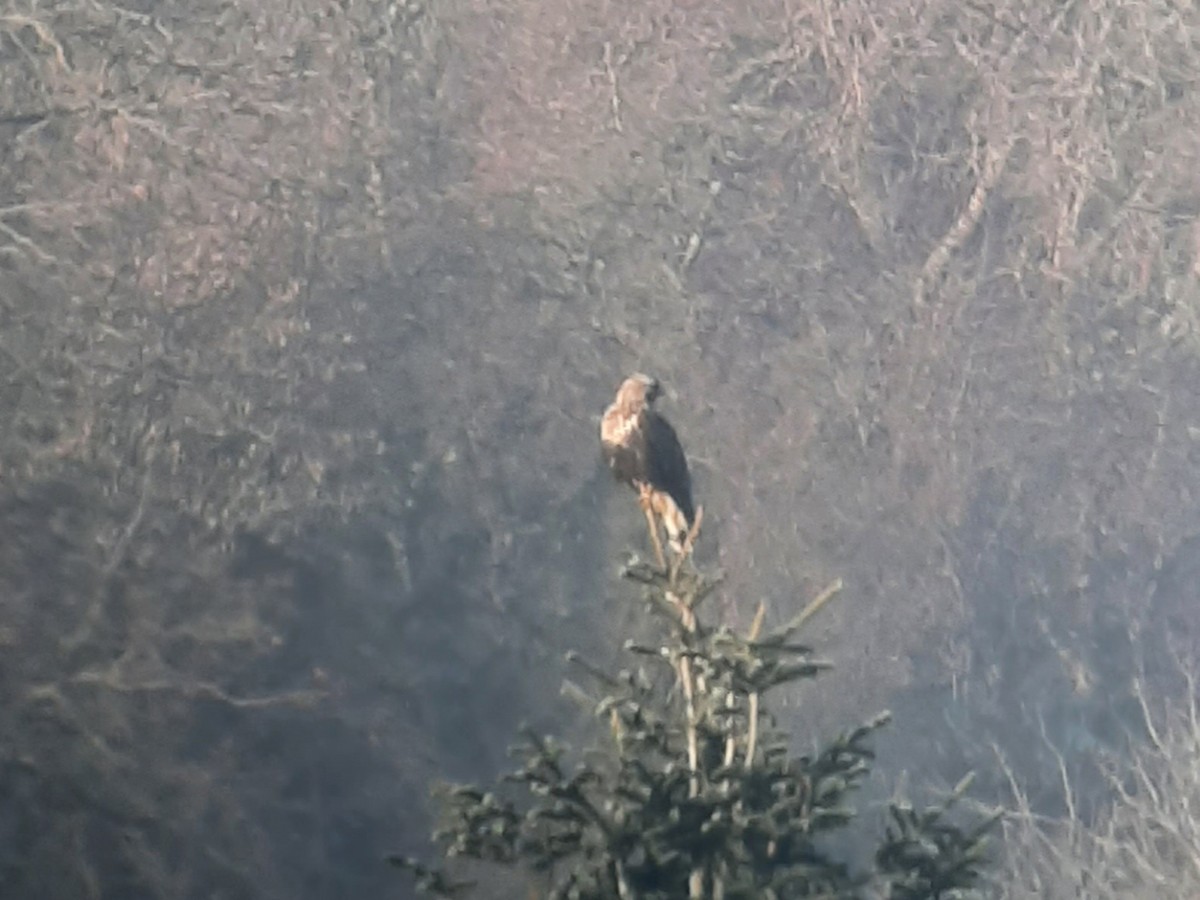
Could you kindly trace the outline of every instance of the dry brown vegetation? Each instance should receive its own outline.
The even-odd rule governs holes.
[[[464,0],[205,0],[201,3],[7,0],[0,13],[0,522],[3,778],[5,896],[336,896],[385,884],[381,853],[421,839],[415,807],[432,772],[486,773],[517,718],[556,715],[557,654],[618,622],[602,600],[614,555],[638,534],[638,517],[596,472],[593,417],[625,370],[653,369],[676,394],[668,406],[693,456],[708,525],[700,553],[730,571],[726,616],[743,621],[761,596],[783,617],[796,595],[842,575],[851,598],[831,619],[823,650],[840,664],[842,692],[811,697],[797,716],[819,727],[893,703],[914,720],[895,729],[908,768],[950,779],[986,760],[963,735],[1001,741],[1030,798],[1062,807],[1056,762],[1027,748],[1041,721],[1068,755],[1119,745],[1129,717],[1131,660],[1194,636],[1193,546],[1200,373],[1199,11],[1167,0],[996,0],[579,3],[574,0],[511,0],[485,9]]]
[[[1075,804],[1080,785],[1071,774],[1066,759],[1055,751],[1067,806],[1065,815],[1053,818],[1040,814],[1021,786],[1021,779],[1010,769],[1005,769],[1016,802],[1005,828],[1004,840],[1009,862],[995,876],[995,896],[1001,900],[1092,898],[1096,900],[1158,898],[1171,900],[1195,897],[1200,890],[1200,817],[1195,809],[1200,796],[1200,728],[1192,664],[1182,671],[1190,698],[1165,711],[1152,712],[1143,684],[1134,684],[1145,736],[1123,759],[1099,754],[1109,799],[1095,814],[1087,815]]]

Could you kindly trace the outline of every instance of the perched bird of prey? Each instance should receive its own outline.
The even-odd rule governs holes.
[[[646,518],[658,563],[674,577],[682,560],[690,551],[698,530],[701,516],[694,504],[687,460],[674,428],[657,412],[653,404],[662,391],[659,382],[650,376],[638,373],[626,378],[602,418],[600,432],[603,457],[616,478],[629,485],[638,493],[640,505]],[[674,565],[668,568],[663,554],[658,525],[660,521],[666,530],[670,547],[675,556]]]

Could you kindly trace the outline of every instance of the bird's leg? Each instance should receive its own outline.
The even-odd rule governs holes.
[[[646,519],[651,540],[659,568],[664,571],[668,570],[667,564],[664,555],[660,537],[658,533],[658,526],[652,506],[650,489],[648,485],[639,485],[639,502]]]

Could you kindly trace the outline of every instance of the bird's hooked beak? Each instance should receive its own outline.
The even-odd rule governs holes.
[[[647,403],[652,403],[660,397],[662,393],[662,387],[660,382],[654,377],[640,373],[638,373],[632,376],[644,386],[644,398]]]

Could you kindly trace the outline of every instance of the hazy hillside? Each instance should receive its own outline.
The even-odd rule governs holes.
[[[1200,446],[1199,12],[1166,0],[1046,2],[709,2],[204,0],[180,3],[7,0],[0,12],[0,365],[0,892],[7,898],[407,897],[382,854],[424,847],[426,790],[432,777],[491,775],[518,720],[572,726],[557,695],[563,649],[612,647],[629,623],[613,599],[615,565],[645,539],[636,506],[598,470],[595,422],[622,375],[652,370],[670,389],[665,408],[687,443],[706,515],[700,557],[730,574],[723,615],[744,624],[760,598],[781,618],[813,588],[843,576],[846,598],[824,622],[821,651],[840,665],[843,694],[805,697],[796,722],[824,728],[888,705],[899,713],[886,763],[927,784],[995,763],[994,741],[1039,811],[1062,809],[1061,759],[1084,780],[1097,753],[1121,750],[1137,719],[1130,678],[1140,670],[1165,707],[1184,695],[1170,651],[1188,662],[1196,641],[1194,477]],[[1011,787],[993,767],[978,784],[994,800]]]

